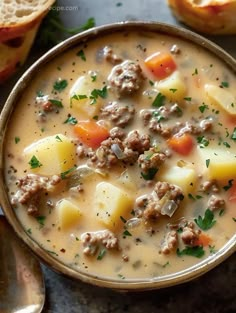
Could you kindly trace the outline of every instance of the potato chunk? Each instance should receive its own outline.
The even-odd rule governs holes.
[[[212,103],[221,107],[222,108],[227,112],[232,115],[236,115],[236,96],[235,96],[230,92],[229,91],[219,87],[215,85],[207,84],[205,86],[205,91],[207,95],[212,102]]]
[[[107,182],[100,182],[96,187],[95,196],[95,200],[94,205],[96,218],[97,218],[110,229],[113,229],[119,226],[121,222],[120,216],[127,217],[130,213],[132,206],[133,201],[129,195],[121,189]]]
[[[174,73],[169,76],[165,79],[161,80],[155,84],[155,87],[164,95],[169,99],[172,101],[178,101],[183,99],[186,93],[186,87],[184,82],[179,71],[175,71]]]
[[[186,167],[172,166],[174,167],[170,167],[158,178],[161,180],[166,181],[170,183],[178,186],[181,187],[184,192],[187,193],[193,188],[195,184],[197,179],[196,172],[191,168]]]
[[[25,157],[30,161],[32,157],[36,157],[39,162],[40,162],[40,166],[31,170],[34,172],[36,172],[42,175],[50,175],[59,174],[66,171],[74,166],[76,157],[75,152],[75,147],[69,138],[61,134],[57,134],[52,136],[46,137],[36,142],[25,148],[24,153]]]
[[[98,114],[100,109],[102,105],[102,98],[98,96],[95,100],[91,98],[92,94],[91,94],[93,90],[98,89],[98,91],[101,87],[102,86],[98,86],[97,80],[93,81],[91,76],[87,75],[79,77],[72,87],[70,91],[70,101],[72,109],[74,109],[83,114],[85,114],[86,117],[91,118]]]
[[[209,174],[209,178],[214,179],[222,180],[227,179],[231,179],[236,177],[236,154],[224,147],[220,147],[210,148],[207,147],[203,149],[199,148],[199,152],[202,160],[205,165],[206,163],[208,174]]]
[[[81,217],[81,212],[77,206],[70,201],[66,199],[60,200],[57,204],[56,208],[58,215],[59,226],[64,230],[76,225],[79,221]]]

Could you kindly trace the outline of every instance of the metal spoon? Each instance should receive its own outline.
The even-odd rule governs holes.
[[[41,313],[45,299],[45,288],[43,276],[40,264],[36,258],[32,254],[26,246],[15,234],[6,220],[4,216],[0,215],[0,313]]]

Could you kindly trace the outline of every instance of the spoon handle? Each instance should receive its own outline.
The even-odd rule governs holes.
[[[25,245],[16,235],[6,220],[4,216],[0,215],[0,313],[16,312],[24,309],[24,312],[37,313],[41,312],[44,304],[45,294],[45,287],[40,264]]]

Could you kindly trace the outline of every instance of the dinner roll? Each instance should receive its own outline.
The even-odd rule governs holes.
[[[168,0],[168,3],[174,15],[182,22],[190,26],[194,29],[200,32],[210,34],[236,34],[236,0]]]
[[[18,65],[23,64],[29,52],[36,35],[38,29],[43,18],[47,13],[49,8],[54,2],[56,0],[1,0],[0,7],[0,84],[13,74]]]

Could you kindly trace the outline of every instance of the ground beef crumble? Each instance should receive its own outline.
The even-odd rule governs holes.
[[[208,208],[212,211],[215,211],[219,209],[223,209],[225,206],[225,200],[221,197],[217,195],[211,195],[208,201],[208,205],[207,203]]]
[[[29,174],[22,178],[17,181],[17,185],[19,189],[12,199],[12,205],[19,203],[27,206],[28,213],[31,215],[37,215],[39,211],[38,205],[40,197],[42,192],[52,192],[55,188],[61,181],[61,177],[57,175],[54,175],[51,177],[42,176],[34,174]]]
[[[197,238],[198,240],[199,235],[201,232],[201,230],[197,229],[195,229],[195,224],[192,222],[187,222],[185,226],[182,228],[182,232],[180,233],[180,237],[185,245],[191,246],[195,246],[196,242]]]
[[[109,250],[112,249],[118,250],[119,248],[118,239],[114,234],[114,233],[108,230],[101,230],[103,231],[92,232],[88,232],[81,235],[81,239],[84,247],[83,251],[85,255],[95,255],[101,245],[107,249]]]
[[[161,250],[160,252],[164,254],[169,254],[174,251],[176,250],[178,243],[178,236],[177,231],[171,230],[166,235],[161,246]]]
[[[114,65],[119,63],[122,62],[122,58],[120,57],[116,54],[114,52],[112,48],[113,47],[107,46],[106,45],[103,49],[103,52],[105,60],[109,62]]]
[[[143,217],[147,221],[153,221],[163,215],[162,210],[168,201],[170,201],[178,208],[180,204],[184,197],[183,193],[180,187],[174,185],[167,182],[157,182],[154,187],[154,189],[152,193],[143,196],[136,199],[136,203],[138,215]]]
[[[129,105],[114,101],[114,102],[109,103],[108,105],[101,109],[101,115],[102,117],[106,117],[117,126],[124,128],[125,126],[129,124],[132,119],[134,118],[135,112],[134,105],[129,104]]]
[[[139,64],[134,61],[127,60],[122,63],[115,66],[113,68],[108,78],[108,85],[117,93],[118,97],[127,96],[127,95],[131,95],[138,90],[141,86],[144,80],[144,76],[142,72],[142,70]]]

